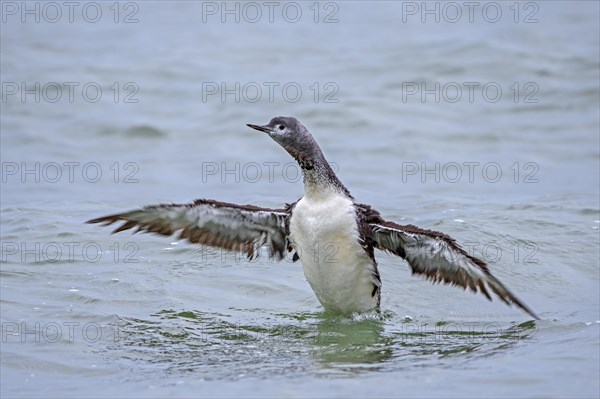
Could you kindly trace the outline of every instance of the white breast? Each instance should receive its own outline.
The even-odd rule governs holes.
[[[323,307],[327,310],[343,314],[366,311],[376,307],[378,300],[377,295],[373,295],[373,262],[359,243],[359,236],[355,210],[352,200],[336,192],[328,192],[318,196],[304,197],[295,205],[290,222],[290,238],[292,246],[297,252],[302,263],[305,276]]]

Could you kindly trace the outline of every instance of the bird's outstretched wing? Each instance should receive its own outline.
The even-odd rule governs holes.
[[[423,229],[413,225],[401,225],[382,219],[378,212],[365,205],[357,206],[370,229],[372,244],[376,248],[390,252],[404,258],[409,264],[413,273],[423,275],[434,283],[443,283],[469,288],[474,292],[480,292],[491,300],[490,290],[496,294],[502,301],[509,305],[516,305],[536,319],[540,318],[495,277],[491,273],[484,261],[470,255],[456,243],[454,239],[444,233]]]
[[[257,256],[261,247],[266,244],[269,249],[269,256],[279,260],[284,257],[287,246],[286,221],[288,214],[287,209],[274,209],[262,208],[250,205],[239,205],[203,199],[199,199],[189,204],[164,204],[147,206],[137,210],[111,215],[90,220],[85,223],[101,223],[106,226],[119,221],[125,222],[111,233],[115,233],[133,228],[137,228],[134,233],[141,231],[170,236],[179,231],[178,239],[187,239],[191,242],[245,253],[250,258]]]

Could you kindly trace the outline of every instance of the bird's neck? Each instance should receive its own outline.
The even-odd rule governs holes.
[[[352,198],[349,192],[338,178],[330,165],[325,158],[320,150],[316,150],[311,157],[295,158],[302,169],[305,191],[305,195],[309,197],[319,197],[326,193],[337,193]]]

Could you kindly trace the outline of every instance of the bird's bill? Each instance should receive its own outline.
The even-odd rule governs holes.
[[[261,131],[267,133],[268,133],[272,130],[265,126],[255,125],[251,124],[247,124],[247,126],[256,130]]]

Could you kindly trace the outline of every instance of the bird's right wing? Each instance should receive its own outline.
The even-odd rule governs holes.
[[[90,220],[85,223],[100,223],[108,225],[121,221],[125,222],[111,233],[115,233],[133,228],[137,228],[134,233],[141,231],[170,236],[179,231],[178,239],[187,239],[191,242],[245,253],[251,259],[258,255],[261,247],[266,244],[269,249],[269,256],[279,260],[285,258],[285,252],[288,246],[286,230],[286,220],[288,213],[286,209],[274,209],[262,208],[249,205],[239,205],[209,200],[199,199],[189,204],[164,204],[147,206],[137,210],[106,216]]]
[[[367,205],[358,204],[357,208],[365,223],[365,233],[374,247],[400,256],[407,261],[413,273],[421,275],[435,283],[441,283],[459,286],[465,289],[469,288],[474,292],[480,292],[492,301],[489,290],[496,294],[502,301],[509,305],[514,304],[536,319],[540,319],[537,315],[492,274],[484,261],[468,254],[465,250],[458,245],[454,239],[444,233],[420,228],[413,225],[401,225],[383,219],[378,212]]]
[[[508,305],[515,304],[534,318],[539,319],[537,315],[508,289],[503,283],[491,274],[485,262],[468,254],[451,237],[439,232],[419,228],[412,225],[399,225],[392,222],[384,221],[384,222],[371,225],[376,243],[377,248],[396,254],[407,260],[413,273],[423,275],[431,281],[460,286],[464,288],[469,288],[474,292],[480,291],[490,300],[492,299],[486,286]]]

